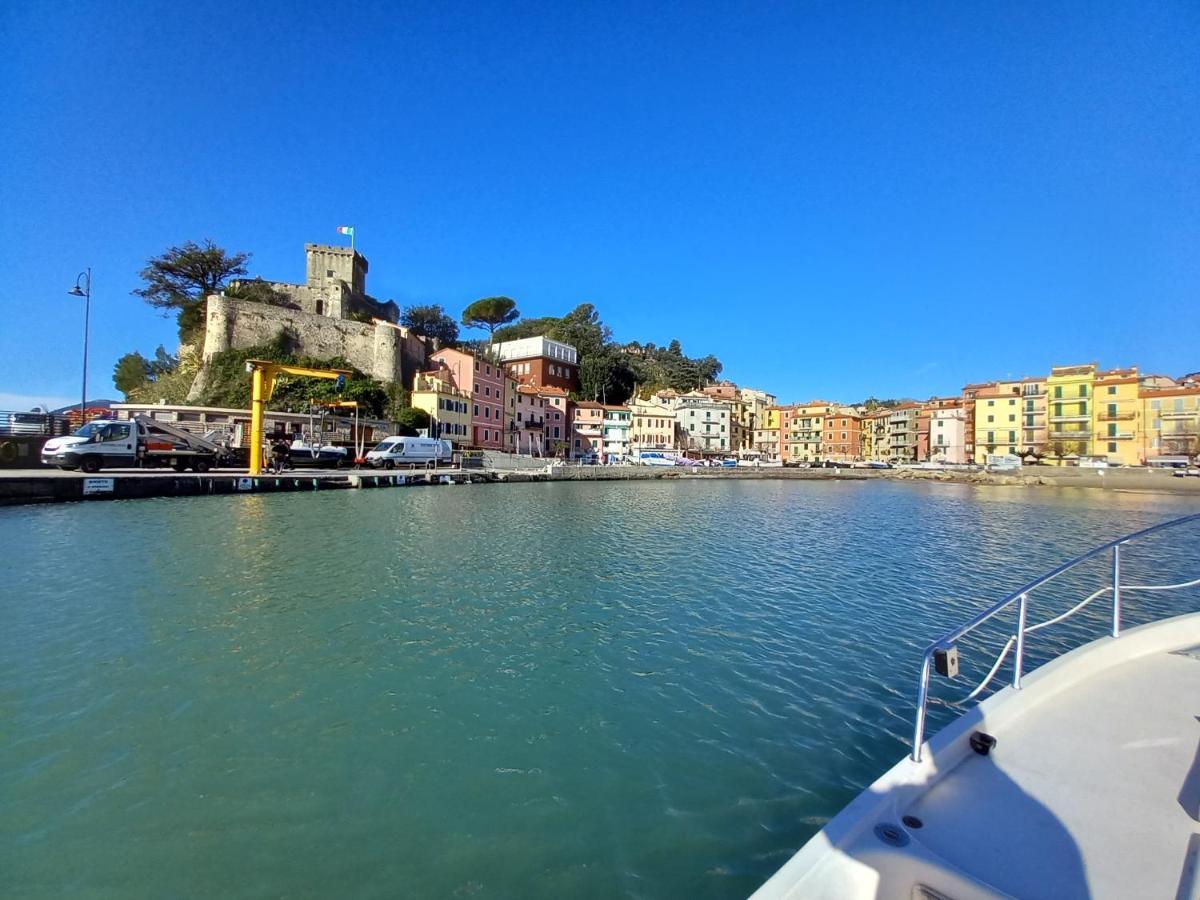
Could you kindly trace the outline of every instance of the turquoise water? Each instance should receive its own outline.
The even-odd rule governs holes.
[[[12,896],[741,897],[753,890],[852,796],[906,752],[919,655],[928,641],[1028,577],[1115,535],[1200,508],[1195,500],[1136,494],[856,482],[690,481],[469,486],[85,504],[0,510],[0,539],[8,569],[0,622],[0,872]],[[1159,580],[1187,572],[1183,553],[1158,542],[1126,557],[1128,577]],[[1033,655],[1102,633],[1106,612],[1098,611],[1030,647]],[[1198,607],[1194,592],[1130,601],[1128,620]],[[1034,609],[1060,610],[1080,581]],[[968,667],[991,663],[964,644]]]

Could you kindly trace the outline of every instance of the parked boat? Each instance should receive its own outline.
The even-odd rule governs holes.
[[[1200,735],[1195,698],[1200,695],[1200,612],[1121,630],[1122,605],[1130,595],[1197,587],[1200,579],[1176,584],[1134,585],[1121,581],[1122,549],[1147,536],[1169,530],[1180,552],[1196,552],[1198,515],[1190,515],[1109,542],[1031,582],[932,643],[925,652],[918,689],[912,753],[860,794],[753,895],[755,900],[801,898],[815,900],[975,900],[979,898],[1196,897],[1200,891]],[[958,674],[958,640],[1005,611],[1016,614],[1015,630],[983,682],[960,702],[970,702],[983,693],[1012,653],[1012,681],[926,741],[925,726],[932,674]],[[1062,655],[1027,676],[1022,671],[1027,636],[1063,621],[1104,595],[1111,598],[1111,634]],[[1062,574],[1099,557],[1111,561],[1111,579],[1065,613],[1031,625],[1032,593]]]
[[[633,461],[637,464],[651,466],[673,466],[677,465],[679,459],[678,454],[668,451],[640,451]]]

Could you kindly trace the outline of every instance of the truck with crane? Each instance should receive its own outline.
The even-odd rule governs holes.
[[[73,434],[48,440],[41,450],[41,463],[67,470],[79,469],[86,473],[95,473],[103,467],[143,467],[170,466],[180,473],[189,469],[202,473],[225,461],[228,449],[215,441],[142,415],[135,415],[128,419],[98,419],[87,423]]]

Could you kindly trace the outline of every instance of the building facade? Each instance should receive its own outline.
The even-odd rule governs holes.
[[[963,464],[969,461],[966,452],[966,413],[961,405],[936,408],[931,410],[930,433],[930,461],[948,464]]]
[[[505,382],[504,373],[500,366],[486,359],[481,359],[470,353],[453,348],[444,348],[431,354],[430,359],[446,371],[454,386],[471,397],[472,419],[472,431],[469,446],[483,449],[504,450],[506,446],[506,406],[504,394]]]
[[[827,461],[850,463],[862,459],[862,414],[857,408],[844,406],[833,408],[824,420],[822,458]]]
[[[430,417],[429,436],[449,441],[457,447],[466,447],[470,444],[471,427],[470,397],[456,387],[443,369],[421,373],[415,376],[412,388],[411,403],[413,407],[424,410]]]
[[[988,456],[1001,455],[1016,455],[1021,452],[1022,430],[1022,381],[1003,381],[990,383],[979,387],[974,400],[974,462],[985,465]]]
[[[710,455],[728,454],[733,451],[731,435],[731,409],[729,403],[714,399],[700,392],[691,392],[679,396],[676,401],[676,416],[681,435],[686,449]]]
[[[654,397],[647,400],[635,398],[628,404],[631,414],[630,453],[634,456],[643,451],[676,449],[676,411],[658,398]]]
[[[572,415],[572,458],[597,464],[602,461],[604,449],[603,445],[604,435],[604,405],[589,401],[583,401],[573,404]]]
[[[543,387],[556,387],[568,392],[579,390],[578,354],[575,347],[543,336],[494,343],[491,349],[507,370],[521,384]]]
[[[911,463],[916,462],[919,407],[915,404],[907,404],[890,409],[887,419],[888,461],[894,463]]]
[[[632,424],[632,412],[627,406],[605,405],[603,409],[603,460],[607,465],[627,462],[630,454],[630,436]]]
[[[825,401],[813,401],[809,403],[793,405],[785,408],[781,422],[781,437],[783,448],[781,458],[788,463],[797,463],[817,461],[821,458],[823,441],[825,417],[831,413],[834,405]]]
[[[1093,437],[1092,456],[1114,465],[1136,465],[1144,461],[1142,405],[1139,394],[1139,378],[1136,368],[1097,371],[1094,385],[1092,433]]]
[[[545,401],[539,394],[537,388],[529,385],[519,385],[516,390],[515,421],[516,453],[534,456],[546,456],[545,431]]]
[[[1047,380],[1048,437],[1045,461],[1061,465],[1076,461],[1091,454],[1093,439],[1093,403],[1094,385],[1097,366],[1092,364],[1053,367]]]
[[[1148,463],[1156,460],[1169,459],[1183,462],[1200,457],[1200,384],[1191,384],[1157,387],[1149,386],[1139,390],[1143,423],[1142,460]]]
[[[758,452],[762,461],[767,462],[780,462],[780,424],[781,408],[772,404],[763,409],[761,416],[754,431],[753,449]]]

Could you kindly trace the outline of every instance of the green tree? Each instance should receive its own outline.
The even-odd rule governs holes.
[[[400,410],[396,416],[396,421],[402,428],[412,432],[413,437],[419,432],[429,428],[431,423],[431,417],[427,411],[410,406]]]
[[[458,324],[446,313],[442,306],[435,304],[410,306],[405,309],[400,318],[400,324],[408,328],[415,333],[435,341],[439,347],[452,347],[458,344],[459,332]]]
[[[499,296],[479,299],[463,310],[462,323],[465,327],[485,329],[489,332],[489,341],[494,343],[494,337],[496,329],[516,321],[520,314],[515,301],[508,297]]]
[[[131,393],[150,379],[151,371],[151,362],[138,352],[134,351],[126,354],[119,359],[114,367],[113,380],[114,384],[128,399]]]
[[[176,312],[181,342],[192,343],[204,327],[206,296],[222,289],[228,280],[245,275],[249,254],[242,252],[230,254],[210,240],[205,240],[202,246],[190,241],[170,248],[162,254],[148,260],[140,275],[145,284],[132,292],[152,306],[167,313]]]

